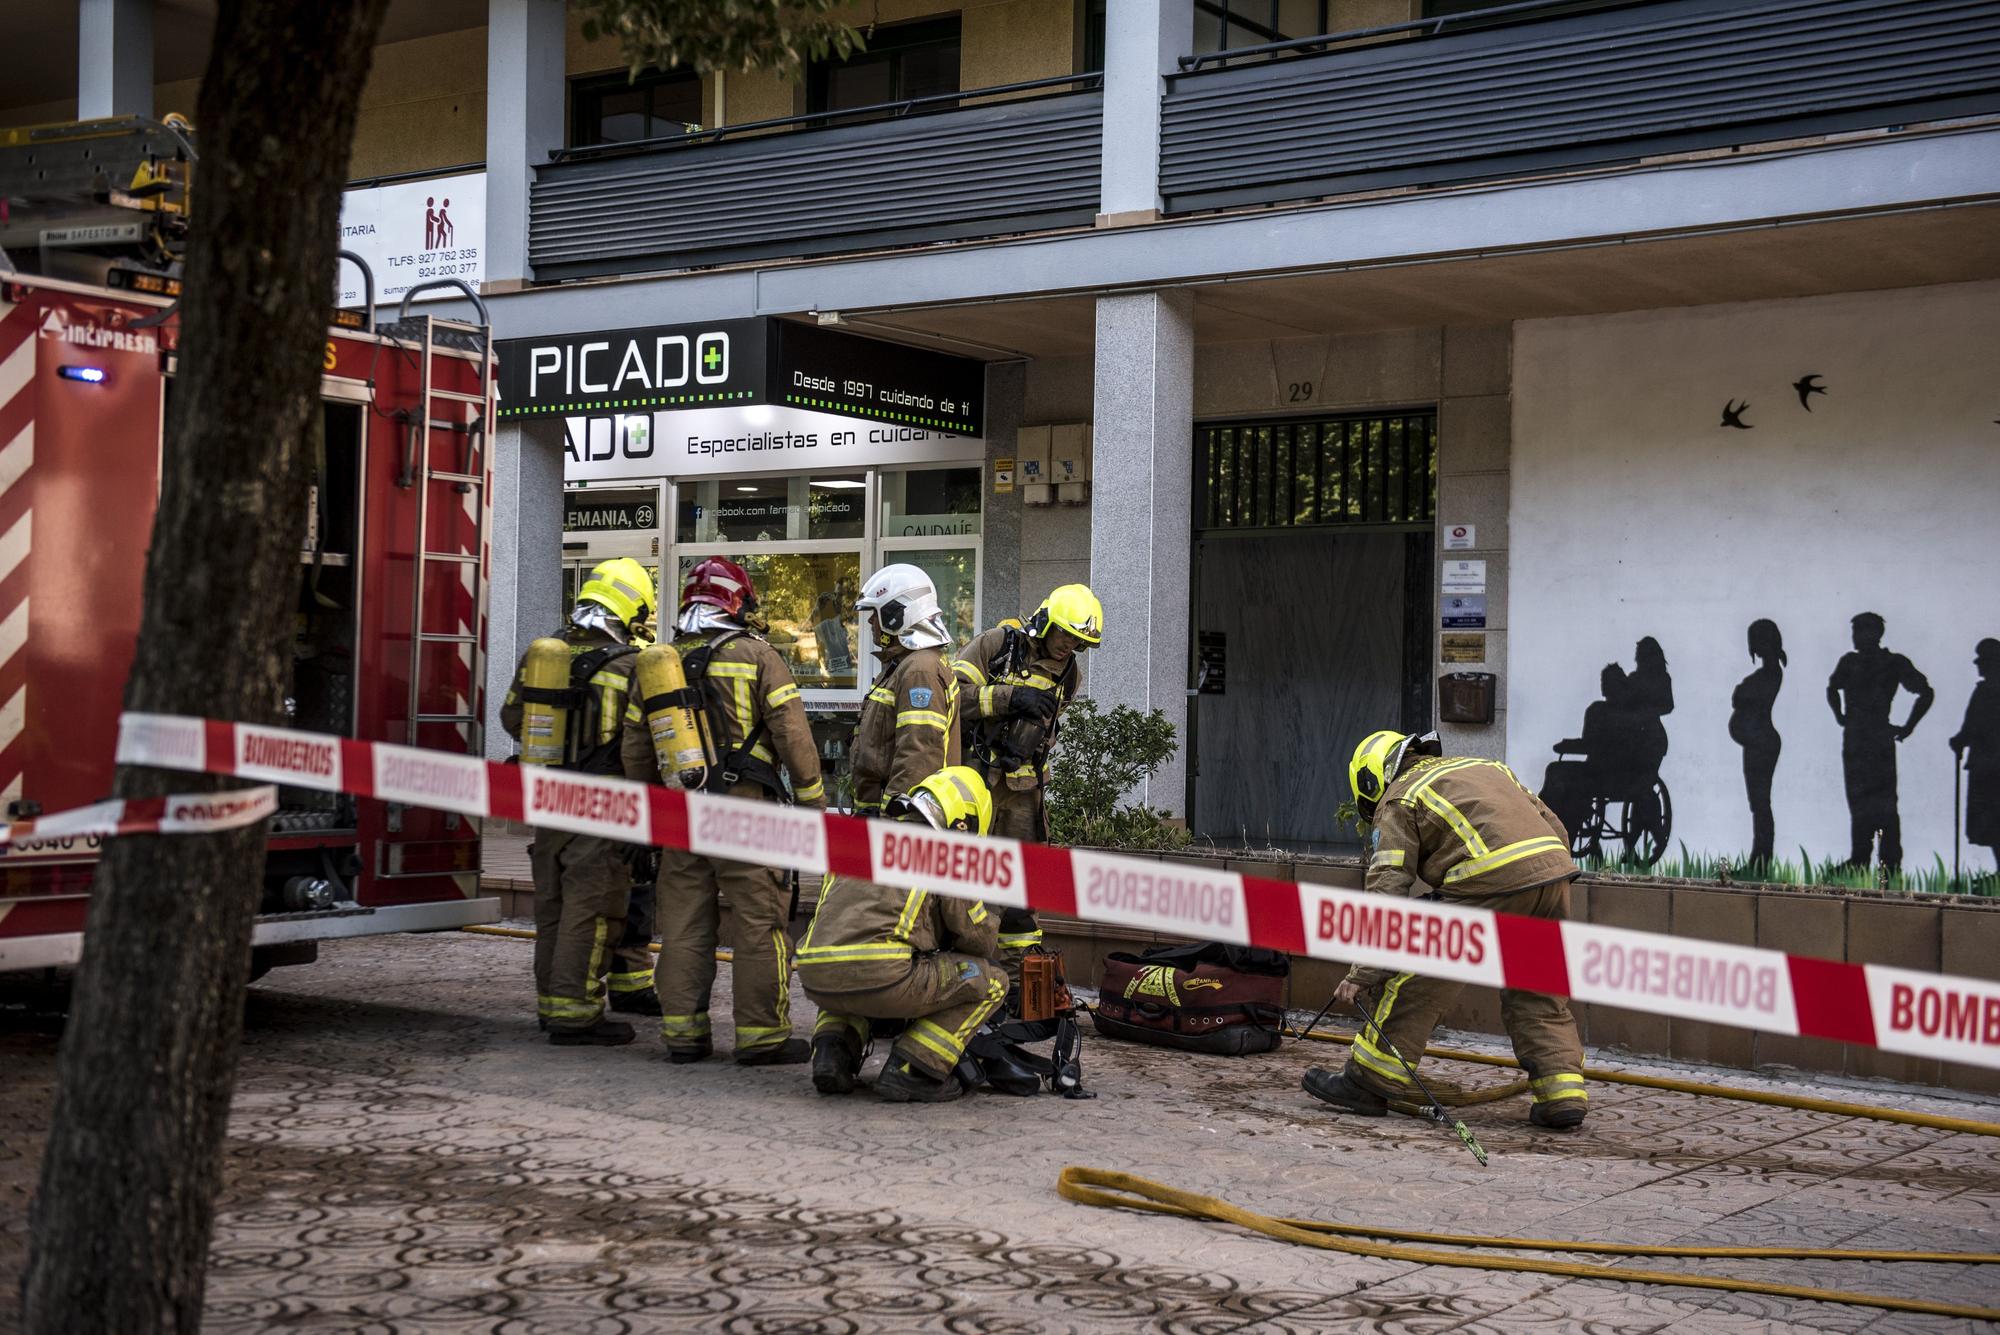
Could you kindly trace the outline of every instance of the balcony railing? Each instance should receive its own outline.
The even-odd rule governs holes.
[[[795,255],[802,256],[1089,224],[1098,209],[1102,128],[1102,75],[1092,73],[835,112],[773,119],[636,143],[567,150],[537,170],[531,198],[530,262],[538,278],[557,279],[650,269],[675,269]]]
[[[1604,166],[1650,156],[2000,112],[2000,0],[1667,0],[1535,19],[1553,0],[1531,0],[1468,15],[1334,34],[1190,59],[1170,81],[1162,112],[1162,194],[1172,212],[1298,200],[1400,186],[1440,184]]]

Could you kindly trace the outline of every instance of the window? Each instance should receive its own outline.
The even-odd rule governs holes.
[[[886,538],[957,536],[977,535],[980,531],[982,470],[976,467],[923,470],[883,474],[881,535]]]
[[[839,61],[816,61],[808,73],[808,110],[813,113],[845,110],[957,92],[960,88],[960,18],[953,17],[880,27],[867,41],[868,49]]]
[[[1334,524],[1428,524],[1434,521],[1436,500],[1436,413],[1426,412],[1319,420],[1283,419],[1199,426],[1197,430],[1196,528],[1208,530],[1287,528]]]
[[[1193,53],[1203,54],[1317,36],[1326,32],[1329,19],[1328,0],[1195,0]]]
[[[634,79],[623,71],[574,79],[571,85],[570,147],[585,147],[598,144],[635,142],[678,134],[690,127],[699,128],[704,118],[701,77],[693,70],[679,69],[668,71],[647,70]]]
[[[804,476],[756,476],[725,480],[690,482],[679,487],[679,532],[682,541],[706,543],[752,542],[757,543],[829,539],[861,539],[865,531],[865,475],[857,473]]]
[[[768,624],[763,636],[783,656],[797,683],[806,690],[854,691],[858,683],[857,618],[852,606],[863,574],[859,552],[763,553],[731,554],[751,577],[758,591],[759,612]],[[678,578],[682,583],[704,555],[684,552],[678,560]]]

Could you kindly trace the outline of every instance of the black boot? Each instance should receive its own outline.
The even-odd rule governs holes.
[[[636,1037],[632,1026],[621,1021],[613,1021],[600,1018],[591,1028],[576,1030],[552,1030],[548,1036],[549,1044],[559,1046],[616,1046],[628,1044]]]
[[[609,995],[609,1008],[615,1012],[634,1014],[657,1018],[663,1013],[657,994],[648,988],[628,991],[612,991]]]
[[[1351,1079],[1344,1070],[1339,1073],[1315,1066],[1305,1073],[1302,1084],[1305,1091],[1342,1111],[1368,1117],[1386,1116],[1387,1100]]]
[[[756,1048],[746,1053],[739,1050],[734,1059],[739,1066],[769,1066],[802,1064],[811,1059],[811,1046],[807,1040],[792,1036],[779,1044]]]
[[[704,1038],[694,1047],[680,1047],[668,1046],[667,1057],[671,1064],[689,1064],[701,1061],[712,1055],[713,1051],[712,1041]]]
[[[885,1101],[903,1103],[941,1103],[958,1099],[964,1092],[963,1085],[954,1074],[940,1080],[905,1060],[892,1060],[875,1082],[875,1093]]]
[[[1529,1120],[1535,1126],[1552,1129],[1566,1130],[1575,1129],[1584,1121],[1587,1111],[1586,1100],[1579,1098],[1567,1098],[1546,1102],[1535,1102],[1531,1107]]]
[[[811,1042],[812,1077],[815,1088],[823,1095],[844,1095],[852,1092],[856,1086],[861,1065],[861,1056],[844,1037],[838,1034],[815,1035]]]

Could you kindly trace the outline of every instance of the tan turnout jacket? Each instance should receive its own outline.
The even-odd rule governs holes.
[[[1004,647],[1009,628],[997,625],[972,639],[955,659],[952,667],[959,683],[959,709],[969,741],[978,736],[982,721],[1008,717],[1014,686],[1024,685],[1058,693],[1063,707],[1078,693],[1081,673],[1078,653],[1059,660],[1039,650],[1042,642],[1035,640],[1024,670],[993,676],[988,669]],[[1004,783],[1011,790],[1029,790],[1042,786],[1047,781],[1046,765],[1023,764],[1007,774],[988,773],[989,784]]]
[[[1558,817],[1503,764],[1481,758],[1423,758],[1392,781],[1379,804],[1374,823],[1376,838],[1366,875],[1367,890],[1407,896],[1418,879],[1451,900],[1472,900],[1515,893],[1577,876],[1579,870],[1569,853],[1569,836]]]
[[[865,699],[856,727],[851,755],[856,812],[866,815],[878,814],[887,798],[905,792],[939,770],[960,763],[956,683],[941,649],[906,650],[898,646],[884,651],[882,672]]]
[[[923,890],[902,890],[849,878],[827,878],[813,918],[796,951],[796,964],[802,984],[813,992],[832,993],[869,991],[894,984],[905,976],[916,958],[945,950],[986,960],[997,947],[998,915],[980,903],[933,895]]]

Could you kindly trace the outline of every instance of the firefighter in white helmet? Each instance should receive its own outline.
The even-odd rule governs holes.
[[[887,796],[908,792],[937,771],[959,763],[961,748],[956,716],[958,696],[945,653],[950,640],[931,578],[917,566],[897,563],[883,568],[865,579],[855,605],[877,647],[881,665],[876,682],[868,692],[857,723],[850,759],[856,811],[862,815],[880,815]]]
[[[622,732],[634,663],[656,603],[652,577],[640,562],[625,556],[600,563],[583,586],[560,640],[537,641],[523,658],[500,714],[501,726],[522,745],[522,760],[585,773],[616,775],[624,771]],[[535,886],[536,949],[534,962],[539,1022],[555,1045],[617,1045],[631,1042],[635,1033],[628,1023],[605,1019],[606,973],[619,970],[613,952],[626,927],[635,848],[597,836],[539,829],[529,849]],[[562,738],[560,754],[532,755],[536,739]],[[542,676],[545,651],[553,678]]]
[[[1054,589],[1024,625],[1009,621],[986,631],[967,644],[954,661],[966,762],[981,771],[994,796],[993,834],[1038,842],[1047,840],[1045,795],[1051,754],[1058,732],[1060,714],[1081,688],[1080,654],[1101,644],[1105,617],[1100,601],[1086,584],[1069,584]],[[1031,910],[1010,908],[1001,913],[999,944],[1011,985],[1018,990],[1022,956],[1043,942],[1038,922]]]

